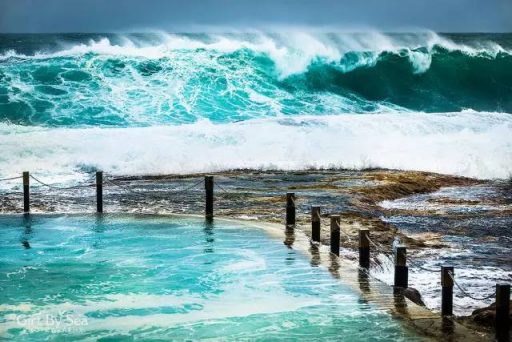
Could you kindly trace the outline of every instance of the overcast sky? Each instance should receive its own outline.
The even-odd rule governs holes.
[[[512,0],[0,0],[0,32],[128,32],[150,30],[181,31],[192,31],[207,27],[214,29],[266,29],[273,30],[283,27],[307,27],[321,29],[359,30],[367,28],[389,31],[405,31],[413,29],[427,29],[446,32],[512,32]]]

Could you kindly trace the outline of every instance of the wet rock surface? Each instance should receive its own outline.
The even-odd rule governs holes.
[[[354,171],[340,170],[318,170],[287,172],[240,170],[215,174],[215,215],[280,223],[284,221],[285,192],[296,192],[297,226],[309,234],[310,214],[310,205],[320,205],[322,209],[322,242],[328,243],[329,214],[341,214],[346,247],[354,247],[358,229],[362,227],[371,228],[374,241],[389,245],[396,234],[411,246],[418,247],[430,246],[442,247],[435,236],[412,238],[402,234],[391,224],[385,222],[379,218],[387,211],[377,204],[382,201],[396,199],[411,195],[432,192],[448,186],[466,186],[481,183],[472,179],[419,172],[379,170]],[[203,214],[204,209],[204,186],[201,174],[179,176],[171,175],[136,177],[107,177],[104,186],[104,204],[106,212],[127,211],[132,212]],[[31,210],[35,212],[82,212],[95,210],[95,188],[93,184],[76,189],[62,189],[47,187],[32,181],[31,196]],[[20,212],[22,203],[20,185],[3,198],[0,208],[2,212]]]
[[[492,304],[486,307],[480,308],[473,311],[470,316],[463,317],[458,319],[459,322],[475,330],[487,331],[493,333],[496,325],[496,303],[492,303]],[[510,303],[509,319],[509,323],[512,327],[512,300]],[[511,330],[509,338],[512,337],[512,332]]]
[[[418,290],[414,288],[409,287],[405,289],[403,293],[405,297],[412,301],[414,303],[421,306],[426,306],[419,291]]]

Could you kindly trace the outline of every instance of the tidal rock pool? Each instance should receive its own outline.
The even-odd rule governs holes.
[[[331,339],[393,341],[420,339],[404,328],[383,309],[365,301],[356,290],[334,278],[323,265],[311,265],[307,256],[300,251],[285,246],[282,241],[259,227],[232,221],[205,223],[203,219],[189,217],[106,215],[102,216],[42,215],[29,217],[15,216],[0,216],[0,335],[9,340],[115,340],[148,339],[155,340],[214,339],[231,340],[306,339],[310,340]]]

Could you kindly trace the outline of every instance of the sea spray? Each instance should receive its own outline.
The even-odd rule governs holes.
[[[290,32],[286,33],[191,34],[134,34],[0,35],[0,142],[4,152],[0,160],[0,173],[7,176],[28,170],[54,175],[57,181],[87,177],[87,173],[99,168],[114,174],[181,173],[239,168],[290,169],[337,167],[351,168],[382,167],[431,171],[483,178],[507,178],[512,172],[512,52],[512,35],[440,35],[430,32],[391,35],[374,32],[356,34]]]
[[[190,123],[204,118],[221,123],[280,115],[359,113],[401,111],[447,112],[469,109],[484,111],[512,112],[512,55],[507,47],[484,40],[468,39],[467,44],[458,44],[432,33],[414,36],[388,36],[376,33],[363,35],[294,33],[289,35],[265,34],[239,35],[160,35],[136,38],[127,36],[82,38],[74,43],[61,43],[59,47],[36,46],[25,54],[17,52],[4,35],[0,53],[0,120],[25,125],[66,126],[140,126]]]
[[[482,178],[504,178],[509,175],[512,161],[511,144],[512,116],[508,114],[462,112],[435,114],[403,113],[397,114],[348,114],[336,116],[301,116],[290,118],[256,119],[235,123],[215,124],[205,119],[189,125],[119,128],[29,128],[21,126],[6,125],[0,126],[0,143],[2,147],[2,174],[9,175],[29,170],[54,178],[55,183],[68,179],[80,179],[95,169],[101,169],[110,174],[129,175],[202,172],[241,168],[269,169],[346,168],[386,167],[390,168],[431,171]]]

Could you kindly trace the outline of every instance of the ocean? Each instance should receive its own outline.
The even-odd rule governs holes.
[[[512,173],[512,34],[442,34],[423,32],[405,34],[365,33],[222,33],[176,34],[157,32],[140,34],[0,34],[0,177],[8,177],[29,170],[56,182],[75,182],[88,178],[91,172],[100,169],[112,175],[135,175],[218,171],[235,168],[275,169],[338,168],[360,169],[374,167],[428,171],[487,179],[507,179]]]

